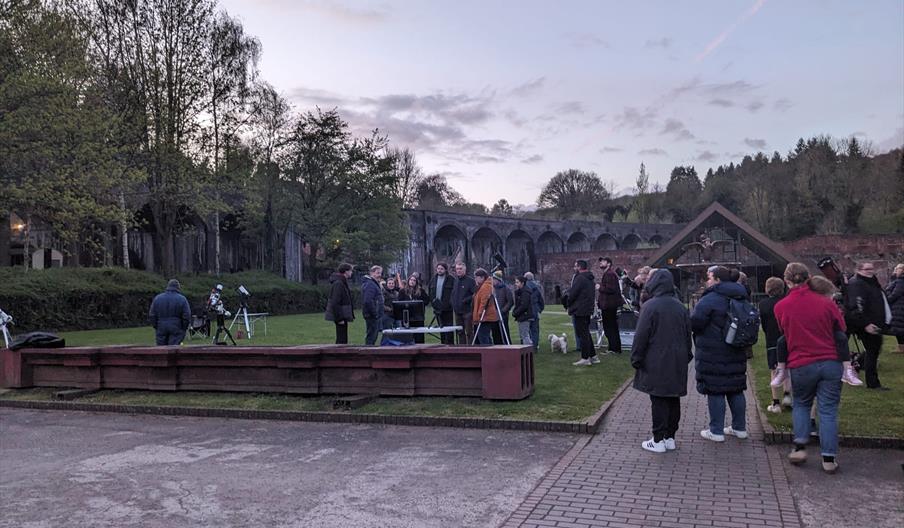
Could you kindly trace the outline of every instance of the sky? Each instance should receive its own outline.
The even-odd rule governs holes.
[[[877,153],[904,145],[904,0],[846,1],[734,0],[682,2],[471,0],[444,1],[220,0],[220,5],[262,43],[260,74],[300,110],[337,108],[357,135],[378,128],[395,145],[412,149],[426,174],[441,173],[468,200],[490,206],[502,197],[514,204],[534,204],[545,183],[558,172],[571,168],[595,172],[619,193],[631,189],[644,162],[651,182],[665,185],[675,165],[694,165],[702,178],[706,170],[760,151],[788,153],[799,138],[822,134],[866,140]]]

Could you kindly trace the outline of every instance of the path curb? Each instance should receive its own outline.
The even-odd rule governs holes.
[[[612,404],[630,385],[630,378],[618,388],[613,396],[600,407],[594,414],[584,421],[546,421],[457,417],[413,416],[328,412],[253,410],[240,409],[91,403],[68,401],[12,400],[0,399],[0,408],[11,408],[41,410],[95,412],[133,414],[224,418],[264,420],[368,424],[491,429],[587,434],[595,434]]]
[[[756,400],[756,406],[764,432],[764,442],[768,444],[793,444],[793,432],[776,430],[768,421],[768,416],[763,409],[756,390],[756,379],[753,373],[754,367],[749,367],[747,373],[748,383],[752,389],[753,396]],[[839,435],[839,446],[857,448],[882,449],[897,449],[904,450],[904,438],[890,437],[876,437],[845,435]],[[812,436],[812,441],[818,441],[818,436]]]

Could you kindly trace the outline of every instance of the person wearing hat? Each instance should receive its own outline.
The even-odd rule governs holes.
[[[167,345],[178,345],[183,341],[191,319],[191,312],[188,300],[181,292],[181,287],[179,281],[175,279],[170,279],[164,292],[157,295],[152,302],[149,312],[149,321],[156,331],[156,345],[160,346]]]
[[[514,304],[514,296],[512,290],[505,284],[504,279],[503,271],[498,270],[492,273],[493,279],[493,291],[499,306],[501,314],[499,324],[493,330],[493,339],[495,344],[508,344],[503,336],[502,328],[508,335],[509,325],[509,314]]]

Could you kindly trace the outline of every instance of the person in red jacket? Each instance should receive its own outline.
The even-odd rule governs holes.
[[[846,331],[843,317],[834,302],[811,289],[808,284],[810,276],[808,268],[803,263],[788,263],[783,278],[791,291],[775,305],[775,316],[785,338],[788,349],[787,367],[791,376],[793,400],[792,417],[795,449],[788,456],[792,464],[804,463],[807,457],[806,446],[809,440],[811,424],[809,413],[815,396],[817,400],[819,420],[819,438],[824,470],[832,474],[839,468],[836,459],[838,447],[838,409],[841,393],[843,368],[836,349],[835,331]]]

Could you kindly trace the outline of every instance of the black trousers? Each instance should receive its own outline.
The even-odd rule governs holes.
[[[451,310],[447,312],[439,312],[436,317],[439,326],[454,326],[454,314]],[[455,337],[453,332],[446,332],[441,334],[441,344],[454,344]]]
[[[336,344],[348,344],[348,324],[347,322],[343,324],[335,324],[336,334]]]
[[[883,339],[882,335],[876,335],[865,333],[857,334],[864,346],[863,362],[862,367],[865,372],[866,382],[867,387],[872,388],[881,386],[880,380],[878,374],[878,358],[881,350]]]
[[[505,330],[508,334],[509,329],[508,322],[508,314],[503,314],[503,317],[498,324],[493,326],[493,338],[494,344],[499,345],[506,344],[502,333],[503,325],[505,325]],[[509,345],[511,342],[511,335],[508,335]]]
[[[574,316],[574,327],[576,335],[576,339],[580,341],[581,345],[580,349],[582,359],[587,359],[595,355],[594,346],[594,342],[590,334],[589,325],[590,327],[590,316]]]
[[[618,313],[618,308],[611,308],[601,311],[602,319],[601,321],[608,344],[608,350],[611,352],[621,353],[622,351],[617,317]]]
[[[679,426],[680,418],[681,414],[679,397],[662,397],[650,395],[652,414],[652,429],[654,442],[659,442],[666,438],[674,438]]]

